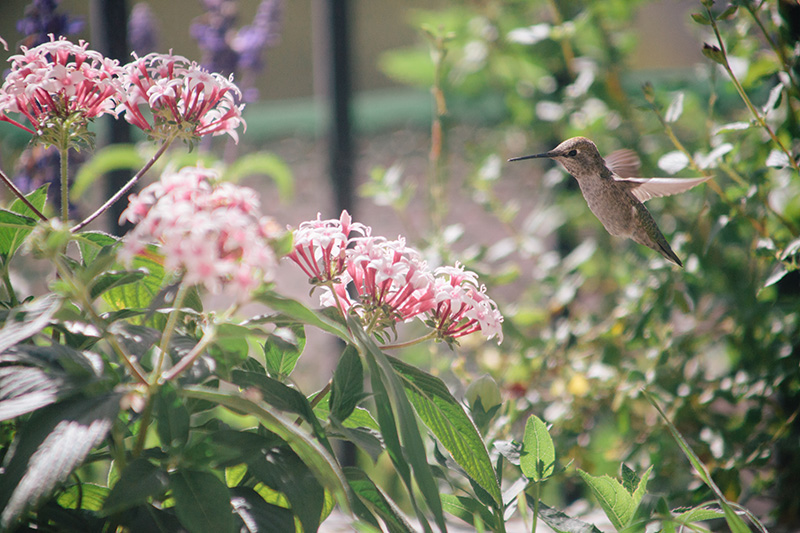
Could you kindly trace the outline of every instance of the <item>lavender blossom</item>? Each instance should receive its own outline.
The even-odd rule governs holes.
[[[20,44],[31,48],[49,41],[49,34],[56,36],[67,36],[81,31],[85,24],[83,18],[75,18],[63,13],[55,13],[61,0],[34,0],[25,8],[25,16],[17,22],[17,30],[25,36]]]
[[[202,0],[208,12],[193,22],[190,32],[203,52],[202,64],[210,70],[227,74],[243,73],[242,82],[245,102],[258,99],[258,92],[253,86],[256,75],[265,68],[262,57],[264,49],[277,45],[280,41],[280,31],[282,22],[283,0],[262,0],[252,23],[235,30],[237,11],[237,0]]]
[[[128,36],[131,49],[141,56],[143,56],[156,51],[160,33],[159,28],[158,21],[148,3],[144,2],[137,2],[132,9],[128,24]]]

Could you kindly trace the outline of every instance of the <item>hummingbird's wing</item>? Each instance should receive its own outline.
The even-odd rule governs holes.
[[[611,153],[605,158],[606,166],[614,173],[623,178],[630,178],[638,176],[641,163],[639,157],[633,150],[625,149],[621,149]]]
[[[691,178],[623,178],[615,176],[616,181],[630,185],[630,191],[639,201],[644,202],[654,197],[660,197],[667,196],[683,192],[688,190],[699,184],[711,179],[711,176],[707,177]]]

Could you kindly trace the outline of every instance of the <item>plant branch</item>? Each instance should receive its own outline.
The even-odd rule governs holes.
[[[153,165],[163,154],[171,144],[175,137],[174,136],[167,138],[157,151],[145,165],[116,193],[98,209],[77,225],[70,229],[73,234],[80,230],[101,215],[112,205],[121,199]]]
[[[734,73],[728,61],[726,49],[718,27],[717,22],[709,7],[705,7],[713,30],[720,47],[721,57],[721,64],[728,74],[733,84],[746,106],[760,126],[765,130],[773,141],[787,157],[792,167],[796,172],[800,173],[800,167],[795,159],[755,107],[743,87]]]
[[[168,320],[164,329],[159,347],[159,354],[150,382],[152,385],[161,381],[161,372],[165,358],[168,352],[172,335],[176,326],[182,303],[187,292],[188,288],[185,284],[181,282],[178,287],[178,289],[174,299],[172,312],[171,310]]]
[[[161,383],[170,381],[179,375],[192,365],[197,358],[214,339],[216,336],[216,328],[212,325],[204,334],[200,340],[187,355],[180,359],[176,365],[164,373],[160,380]]]
[[[0,178],[16,197],[21,201],[42,221],[48,221],[47,217],[38,210],[25,196],[22,192],[7,176],[1,169],[0,171]]]
[[[59,146],[60,164],[61,201],[61,218],[65,226],[69,220],[69,188],[68,171],[69,163],[68,159],[69,155],[69,148]]]

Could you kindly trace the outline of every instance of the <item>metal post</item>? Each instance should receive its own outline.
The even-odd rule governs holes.
[[[122,63],[129,61],[129,52],[127,40],[127,33],[128,17],[126,5],[126,0],[92,0],[91,9],[93,46],[107,57],[118,60]],[[131,142],[130,126],[126,120],[116,120],[109,118],[106,122],[108,137],[97,142],[100,145]],[[109,172],[106,177],[106,198],[113,196],[130,178],[130,173],[124,170]],[[125,229],[118,224],[119,216],[126,206],[124,201],[119,201],[108,209],[109,223],[109,230],[112,234],[121,235]]]

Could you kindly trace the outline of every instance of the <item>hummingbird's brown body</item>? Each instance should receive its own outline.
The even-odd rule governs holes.
[[[621,150],[613,153],[604,161],[593,142],[583,137],[576,137],[564,141],[551,151],[540,154],[510,159],[509,161],[532,158],[551,158],[559,162],[577,181],[590,209],[611,235],[630,238],[661,253],[664,257],[681,267],[681,261],[673,251],[643,202],[652,197],[669,195],[684,191],[710,178],[655,178],[645,179],[632,177],[638,170],[639,158],[630,150]]]

